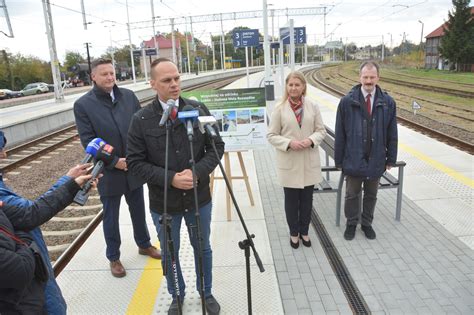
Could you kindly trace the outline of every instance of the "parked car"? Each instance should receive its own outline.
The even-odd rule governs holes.
[[[27,85],[20,91],[22,95],[31,95],[45,93],[49,92],[48,84],[47,84],[43,82],[37,82],[35,83],[31,83]]]
[[[0,89],[0,100],[14,98],[21,97],[22,95],[23,94],[19,91],[14,91],[7,89]]]

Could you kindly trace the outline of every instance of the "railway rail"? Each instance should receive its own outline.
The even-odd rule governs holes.
[[[78,139],[76,125],[72,125],[15,147],[7,149],[8,158],[0,162],[0,168],[5,173],[12,172],[27,164],[44,156]],[[45,238],[52,237],[57,239],[63,236],[70,239],[73,234],[73,242],[65,244],[68,246],[59,245],[60,252],[48,244],[50,255],[54,263],[53,270],[57,277],[103,219],[102,206],[92,205],[97,211],[90,209],[86,211],[89,215],[83,216],[83,226],[79,230],[74,222],[70,231],[55,231],[48,228],[43,231]],[[239,75],[229,78],[209,81],[183,88],[183,91],[202,89],[220,89],[243,76]],[[91,192],[90,202],[95,199],[95,203],[100,205],[98,198],[98,194],[95,190]],[[63,211],[59,213],[60,215],[68,209],[74,209],[70,212],[85,212],[83,211],[77,211],[78,205],[70,205]],[[142,105],[147,103],[154,99],[154,96],[140,100]],[[66,219],[58,216],[46,224],[59,220]],[[72,222],[74,218],[67,218]],[[91,211],[94,215],[90,215]]]
[[[400,123],[429,136],[455,147],[470,154],[474,154],[474,146],[471,144],[465,141],[434,129],[423,125],[401,116],[402,115],[397,115],[397,119]],[[343,97],[346,93],[342,91],[336,87],[326,82],[318,76],[319,69],[306,72],[306,74],[310,82],[311,83],[324,88],[326,90],[334,95],[339,97]]]

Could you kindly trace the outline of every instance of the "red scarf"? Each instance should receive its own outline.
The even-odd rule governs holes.
[[[300,127],[301,127],[301,123],[303,114],[303,100],[301,97],[296,103],[292,101],[290,97],[288,97],[288,101],[295,115],[297,121]]]

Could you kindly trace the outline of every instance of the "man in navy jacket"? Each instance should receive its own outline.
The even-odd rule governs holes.
[[[91,140],[98,137],[114,147],[115,156],[113,162],[106,166],[98,188],[104,211],[103,227],[106,244],[106,256],[110,262],[112,276],[119,277],[125,276],[126,272],[120,260],[120,249],[121,241],[119,227],[119,217],[120,201],[123,195],[129,207],[133,228],[135,241],[139,249],[139,254],[146,255],[160,260],[161,252],[151,245],[149,232],[146,225],[143,189],[144,180],[128,172],[127,164],[125,158],[127,150],[127,134],[130,122],[134,113],[140,109],[139,101],[132,91],[122,88],[118,88],[115,82],[115,71],[111,61],[107,59],[98,59],[92,63],[92,71],[91,76],[94,83],[94,88],[78,99],[74,105],[74,114],[82,145],[86,147]]]
[[[376,239],[376,234],[372,226],[373,216],[377,198],[377,194],[380,177],[396,163],[398,139],[397,132],[396,109],[395,101],[377,85],[379,78],[379,67],[375,62],[367,61],[360,66],[360,84],[354,86],[348,94],[342,98],[338,106],[335,131],[336,135],[335,142],[335,163],[338,168],[342,168],[343,173],[346,177],[345,215],[347,220],[344,236],[345,240],[351,240],[355,237],[355,233],[360,214],[360,194],[363,183],[364,188],[363,207],[361,219],[361,227],[367,239]]]

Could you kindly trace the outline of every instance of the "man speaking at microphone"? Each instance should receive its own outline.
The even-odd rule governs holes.
[[[81,142],[84,148],[95,138],[101,138],[115,149],[115,155],[113,161],[104,169],[103,176],[98,186],[101,201],[104,209],[103,228],[106,245],[106,256],[110,262],[111,273],[115,277],[122,277],[127,274],[120,260],[120,250],[121,240],[119,226],[119,214],[121,197],[124,196],[129,208],[132,223],[135,242],[139,248],[138,253],[142,255],[146,255],[157,259],[161,258],[160,251],[151,245],[149,232],[146,224],[143,188],[143,180],[131,174],[128,170],[125,159],[127,148],[127,134],[132,115],[140,109],[139,101],[132,91],[118,87],[115,83],[115,71],[111,60],[105,59],[96,59],[91,66],[92,71],[91,77],[94,84],[93,88],[74,103],[74,114]]]
[[[156,99],[133,116],[128,135],[128,145],[127,164],[131,172],[145,179],[149,188],[150,207],[162,249],[167,246],[164,242],[164,230],[161,225],[160,220],[164,210],[164,185],[168,186],[167,212],[171,217],[171,236],[174,243],[180,297],[182,303],[185,295],[185,284],[179,263],[180,231],[182,220],[184,218],[194,252],[196,276],[197,280],[196,287],[199,292],[200,280],[197,263],[198,251],[194,196],[193,191],[193,177],[191,169],[191,152],[186,125],[182,120],[176,119],[175,110],[168,110],[168,106],[176,106],[180,112],[185,107],[203,111],[210,117],[209,111],[204,104],[181,97],[180,75],[175,64],[166,58],[160,58],[153,61],[151,68],[151,86],[157,93]],[[209,174],[215,169],[219,161],[212,147],[210,137],[200,132],[198,124],[194,122],[192,139],[197,183],[197,190],[202,236],[201,243],[203,262],[205,304],[208,314],[219,314],[220,306],[212,294],[212,252],[210,242],[210,229],[212,204],[211,199]],[[168,291],[174,297],[167,314],[178,314],[178,306],[171,267],[170,255],[167,254],[167,277]],[[168,183],[165,182],[166,127],[159,124],[164,114],[169,113],[171,128],[169,136]],[[224,143],[216,130],[215,144],[220,158],[224,152]]]

